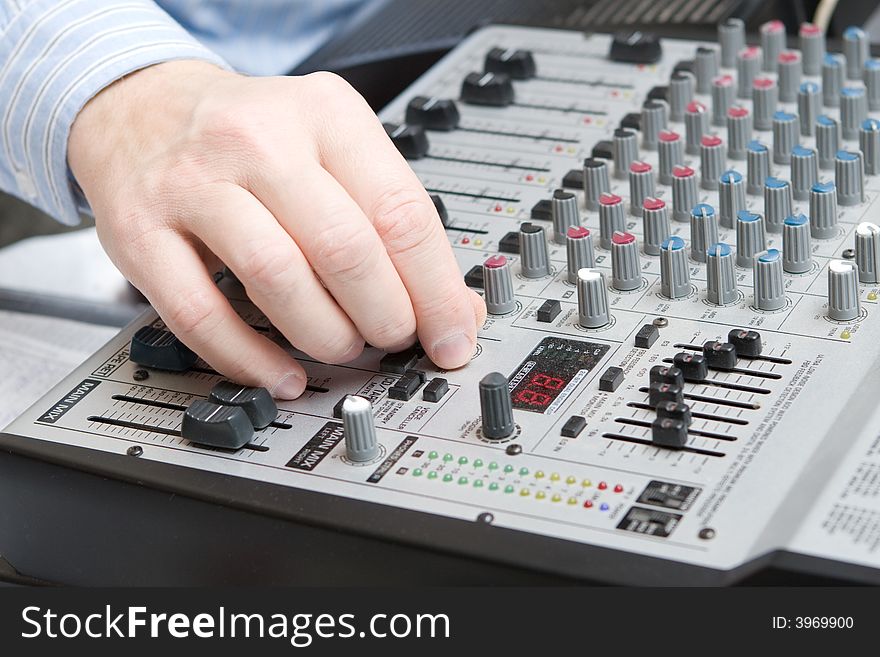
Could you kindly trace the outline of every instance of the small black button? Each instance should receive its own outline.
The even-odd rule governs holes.
[[[695,60],[679,60],[675,65],[673,69],[673,74],[683,71],[695,74]]]
[[[220,405],[241,407],[246,413],[255,429],[265,428],[277,418],[278,410],[274,400],[266,388],[246,387],[227,381],[221,381],[212,388],[209,395],[209,401]]]
[[[598,159],[613,160],[613,143],[609,140],[599,140],[593,147],[591,151],[591,157],[594,159]],[[584,166],[587,166],[586,161]]]
[[[531,51],[500,48],[496,47],[491,49],[486,55],[484,66],[485,71],[505,74],[516,80],[524,80],[534,77],[536,73],[536,64]]]
[[[672,366],[657,365],[652,367],[649,373],[649,377],[650,383],[670,383],[683,388],[684,382],[684,378],[680,369]]]
[[[183,438],[198,444],[227,449],[239,449],[253,438],[254,428],[244,408],[236,406],[226,406],[199,399],[193,402],[184,413],[181,428],[181,434]]]
[[[388,391],[388,397],[395,400],[408,401],[413,397],[422,384],[422,378],[415,372],[408,369]]]
[[[611,366],[604,371],[599,380],[599,390],[607,392],[613,392],[624,382],[624,372],[622,368]]]
[[[674,356],[673,361],[675,366],[681,370],[684,377],[685,381],[698,382],[705,380],[708,375],[708,367],[705,359],[702,354],[684,352],[680,352]]]
[[[484,286],[484,278],[482,265],[475,265],[465,274],[464,279],[465,283],[468,287],[482,289]]]
[[[749,358],[760,356],[763,348],[760,334],[756,331],[741,329],[732,329],[728,335],[728,341],[734,345],[738,356]]]
[[[408,104],[406,111],[406,123],[413,125],[419,125],[429,130],[448,131],[455,129],[459,125],[460,115],[454,100],[422,96],[414,97]]]
[[[510,78],[506,74],[488,72],[484,73],[478,73],[474,72],[467,75],[462,83],[461,98],[464,102],[472,104],[501,107],[509,105],[514,101],[514,90]]]
[[[401,154],[408,160],[416,160],[420,159],[426,155],[429,149],[429,144],[427,136],[423,127],[416,125],[385,123],[384,127],[388,135]]]
[[[674,449],[680,449],[686,445],[687,441],[687,426],[683,421],[670,418],[662,418],[658,417],[652,424],[652,441],[654,445]]]
[[[439,402],[447,393],[449,389],[448,382],[445,378],[435,377],[429,381],[423,390],[423,400],[427,402]]]
[[[636,130],[640,130],[641,121],[641,117],[640,113],[627,113],[621,120],[619,124],[620,128]]]
[[[434,205],[443,226],[446,227],[448,224],[449,218],[447,209],[444,202],[440,196],[436,194],[431,194],[430,197]]]
[[[544,323],[550,323],[561,313],[561,305],[559,301],[554,299],[550,299],[545,301],[539,308],[537,312],[537,321]]]
[[[628,63],[647,64],[659,61],[662,55],[662,49],[660,40],[656,35],[639,31],[617,33],[614,37],[609,52],[609,57],[612,61]]]
[[[408,370],[414,368],[419,358],[418,354],[415,348],[410,348],[402,352],[386,354],[380,361],[380,371],[386,373],[403,374]]]
[[[650,384],[649,391],[649,404],[654,407],[664,402],[670,401],[679,403],[683,403],[683,392],[681,387],[672,383],[656,382]]]
[[[503,253],[518,254],[520,253],[519,231],[510,231],[503,236],[499,241],[498,251]]]
[[[571,415],[566,421],[562,427],[560,432],[561,436],[569,438],[577,438],[586,426],[587,423],[585,417],[578,415]]]
[[[562,181],[562,187],[570,189],[576,189],[581,190],[584,186],[584,173],[582,169],[572,169],[565,174]]]
[[[735,346],[730,343],[724,343],[717,341],[707,341],[703,346],[703,355],[709,368],[728,371],[735,369],[737,362],[737,354]]]
[[[647,99],[654,100],[660,100],[667,101],[668,97],[668,86],[659,85],[651,88],[647,95]]]
[[[652,324],[644,324],[635,335],[634,340],[634,344],[636,347],[646,349],[651,347],[657,340],[660,336],[658,328]]]
[[[656,408],[657,416],[661,418],[669,418],[679,420],[683,422],[688,426],[691,424],[692,420],[690,407],[687,404],[669,401],[658,404]]]
[[[172,333],[166,329],[149,326],[139,328],[132,338],[130,346],[129,360],[139,365],[155,369],[179,372],[187,370],[195,364],[197,356]]]
[[[346,394],[334,405],[332,414],[333,418],[338,419],[342,419],[342,408],[344,403],[349,395]]]
[[[530,214],[530,218],[534,220],[539,220],[552,221],[552,201],[549,199],[541,199],[532,208]]]

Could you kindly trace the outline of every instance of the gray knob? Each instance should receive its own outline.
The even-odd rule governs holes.
[[[601,194],[610,192],[610,186],[608,168],[605,160],[597,158],[587,158],[584,162],[584,179],[585,201],[586,208],[591,211],[596,211],[599,207],[599,198]]]
[[[703,189],[710,190],[717,190],[721,173],[722,173],[725,159],[725,152],[724,145],[720,137],[713,135],[705,135],[701,141],[700,152],[701,172],[700,185]]]
[[[737,247],[736,264],[741,267],[751,267],[756,254],[766,250],[766,233],[764,219],[761,215],[744,210],[738,213],[736,227]]]
[[[823,31],[816,25],[809,23],[803,23],[799,30],[800,48],[803,58],[803,66],[804,74],[814,76],[820,74],[822,62],[825,54],[825,37]]]
[[[773,116],[773,159],[775,164],[789,164],[791,160],[791,151],[799,142],[797,115],[783,111],[776,111]]]
[[[625,217],[623,203],[621,197],[610,193],[601,195],[599,200],[600,238],[600,246],[605,249],[611,249],[612,237],[615,232],[621,231],[625,231]]]
[[[858,283],[858,271],[856,265],[852,262],[840,260],[832,260],[828,265],[828,318],[837,321],[850,321],[856,319],[860,313],[860,305]]]
[[[697,93],[709,95],[713,79],[718,75],[720,60],[718,49],[700,46],[696,48],[695,59],[696,87]]]
[[[849,80],[861,80],[864,66],[869,57],[869,42],[866,33],[858,27],[854,26],[847,27],[843,34],[843,53],[846,59],[846,75]]]
[[[818,156],[814,149],[799,145],[792,148],[791,159],[791,169],[792,191],[795,200],[808,200],[811,187],[818,179]]]
[[[719,216],[720,225],[726,228],[734,228],[737,216],[739,212],[746,209],[746,186],[742,176],[738,171],[728,170],[720,177],[719,196]]]
[[[484,283],[485,301],[488,313],[495,315],[502,315],[512,312],[516,307],[511,269],[506,257],[502,255],[493,255],[483,262],[482,268]]]
[[[676,166],[673,170],[672,193],[673,220],[681,222],[685,222],[689,220],[690,212],[697,202],[697,187],[696,174],[692,168],[685,166]]]
[[[718,220],[714,209],[710,204],[700,203],[692,209],[690,226],[691,230],[691,256],[696,262],[706,262],[706,253],[709,246],[718,242]]]
[[[877,175],[880,171],[880,121],[873,119],[867,119],[862,123],[859,133],[859,146],[864,166],[866,175]]]
[[[866,94],[870,111],[876,111],[880,110],[880,59],[870,59],[865,63],[864,74],[864,81],[866,88]]]
[[[753,82],[760,70],[761,60],[761,52],[759,48],[751,46],[752,47],[745,47],[738,52],[736,65],[737,71],[737,97],[744,99],[748,99],[752,98],[753,90]]]
[[[591,268],[595,266],[595,257],[591,232],[583,226],[575,226],[568,229],[566,241],[567,267],[567,276],[569,283],[577,284],[579,270],[585,268]]]
[[[816,146],[818,153],[820,169],[829,169],[833,168],[836,154],[840,147],[840,127],[837,121],[831,117],[826,115],[822,115],[817,119],[816,128]]]
[[[736,278],[733,266],[733,257],[731,248],[725,243],[717,243],[710,246],[707,252],[706,270],[707,274],[707,298],[709,302],[718,305],[727,305],[737,300],[737,291]]]
[[[797,99],[800,128],[800,132],[802,136],[812,136],[814,133],[814,129],[819,113],[819,87],[815,82],[808,81],[801,84],[798,91]]]
[[[773,123],[773,116],[778,104],[778,87],[775,80],[768,78],[756,78],[753,82],[753,97],[754,127],[758,130],[771,130]]]
[[[599,328],[608,324],[610,320],[608,296],[604,275],[599,269],[579,269],[577,286],[578,298],[578,322],[580,326],[587,328]]]
[[[569,227],[579,225],[580,221],[579,207],[578,200],[575,194],[561,189],[556,189],[551,200],[551,213],[554,230],[554,242],[564,245]]]
[[[479,394],[481,410],[482,434],[484,438],[491,440],[500,440],[512,435],[515,429],[510,391],[507,377],[497,371],[483,377],[479,384]]]
[[[634,216],[641,216],[642,212],[642,205],[644,198],[655,195],[656,191],[655,186],[655,182],[653,169],[649,163],[642,161],[634,161],[630,166],[629,178],[630,196],[630,213]]]
[[[642,282],[640,261],[637,242],[635,236],[629,233],[620,231],[613,233],[611,249],[612,273],[612,288],[621,291],[629,291],[640,288]]]
[[[784,222],[783,229],[783,270],[790,273],[805,273],[812,267],[809,219],[805,215],[800,214],[787,217]]]
[[[757,309],[768,311],[775,311],[784,307],[786,303],[781,253],[776,249],[770,249],[755,254],[753,267],[754,283],[754,304]]]
[[[763,54],[763,62],[762,69],[767,72],[777,72],[778,58],[784,49],[786,36],[785,27],[781,21],[777,20],[771,20],[761,25],[759,29],[760,33],[760,41]]]
[[[842,135],[845,140],[854,140],[858,138],[859,129],[863,122],[867,119],[868,111],[868,103],[864,87],[846,87],[841,90],[840,108]]]
[[[726,68],[733,68],[736,63],[738,54],[745,46],[745,26],[743,21],[737,18],[730,18],[718,25],[718,41],[721,47],[721,65]]]
[[[661,131],[658,144],[659,152],[658,151],[659,168],[658,177],[661,184],[667,185],[671,185],[673,180],[673,167],[683,164],[684,158],[684,149],[682,141],[678,133],[671,131]]]
[[[719,127],[724,126],[728,109],[732,106],[735,96],[735,82],[733,76],[729,75],[723,75],[714,79],[712,83],[711,93],[712,109],[712,125]]]
[[[660,245],[670,236],[670,227],[667,207],[664,201],[657,198],[645,198],[643,205],[643,251],[649,255],[660,255]]]
[[[668,97],[670,108],[669,117],[671,121],[679,122],[683,121],[686,108],[693,98],[696,88],[696,80],[693,74],[687,71],[676,71],[671,75],[668,90]]]
[[[818,239],[829,239],[836,236],[838,232],[837,225],[837,195],[834,183],[830,182],[817,182],[811,187],[809,206],[810,225],[811,237]]]
[[[747,108],[739,106],[735,106],[728,109],[727,120],[728,142],[728,158],[735,160],[742,160],[746,159],[746,151],[748,143],[751,140],[753,128],[751,114]]]
[[[765,179],[764,196],[765,220],[766,230],[771,233],[782,233],[783,222],[792,212],[792,196],[791,187],[788,181],[777,178],[771,176]]]
[[[648,100],[643,104],[641,115],[640,129],[642,134],[642,148],[649,150],[656,150],[660,131],[664,130],[667,126],[667,118],[668,106],[664,101],[658,100]]]
[[[346,453],[347,458],[353,462],[364,462],[371,461],[379,455],[380,451],[377,439],[371,402],[362,396],[349,395],[343,403],[341,411]]]
[[[620,179],[626,179],[627,177],[630,164],[639,158],[638,150],[637,137],[635,132],[628,130],[620,128],[614,130],[612,140],[612,144],[614,167],[614,177]]]
[[[529,223],[523,223],[520,228],[519,239],[521,262],[521,274],[527,278],[540,278],[551,274],[548,246],[545,232],[543,227]]]
[[[827,54],[824,56],[821,70],[823,103],[824,107],[837,107],[839,104],[839,95],[843,84],[844,72],[844,60],[842,56],[834,54]]]
[[[860,152],[852,152],[840,150],[837,154],[835,162],[835,183],[837,190],[837,200],[839,206],[851,206],[864,202],[864,171]]]
[[[661,295],[671,299],[676,299],[687,296],[691,292],[690,279],[690,274],[685,247],[685,242],[681,237],[671,236],[661,246],[660,262],[661,268]]]
[[[709,117],[705,105],[697,101],[692,101],[687,105],[685,117],[686,152],[693,155],[698,154],[700,150],[700,144],[703,136],[708,132],[709,124]]]
[[[871,222],[862,222],[857,226],[855,234],[855,259],[858,269],[858,275],[860,283],[875,284],[880,282],[880,227]]]
[[[764,180],[769,176],[770,162],[769,149],[763,144],[756,140],[752,140],[747,147],[747,193],[753,195],[759,195],[763,193],[763,188]]]
[[[802,62],[800,53],[793,51],[783,51],[778,58],[778,76],[779,100],[784,103],[791,103],[796,102],[802,75]]]

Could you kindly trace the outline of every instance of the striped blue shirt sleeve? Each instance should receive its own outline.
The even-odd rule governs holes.
[[[196,59],[209,61],[228,68],[221,58],[202,45],[153,2],[144,0],[0,0],[0,178],[0,188],[36,206],[65,224],[78,224],[82,199],[67,165],[67,144],[70,128],[78,112],[95,94],[114,81],[130,73],[153,64],[178,59]]]

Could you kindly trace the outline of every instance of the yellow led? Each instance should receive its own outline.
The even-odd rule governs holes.
[[[567,504],[572,505],[574,505],[578,503],[578,502],[577,498],[573,497],[569,497],[567,500]]]
[[[879,298],[878,297],[877,293],[872,291],[868,293],[867,298],[867,299],[871,301],[875,301]]]
[[[849,330],[843,330],[840,335],[841,339],[848,340],[851,338],[851,334]]]
[[[566,479],[566,483],[569,484],[573,484],[577,482],[576,477],[572,476],[568,476]]]
[[[582,480],[582,486],[585,487],[589,487],[593,484],[592,483],[589,479],[586,479]]]
[[[540,479],[544,477],[545,476],[543,471],[539,470],[534,473],[535,478]]]
[[[516,213],[516,208],[507,208],[507,214],[513,214],[515,211]]]
[[[524,488],[520,490],[520,496],[521,496],[525,497],[530,495],[530,492],[528,488]]]
[[[560,475],[557,473],[555,472],[550,475],[550,480],[553,481],[557,481],[560,479]]]
[[[543,491],[538,491],[535,496],[537,500],[538,499],[543,499],[547,496],[546,495]]]
[[[481,246],[483,243],[484,242],[480,239],[474,239],[474,244],[477,246]]]
[[[576,149],[574,147],[569,147],[566,151],[570,154],[572,154],[576,153]]]
[[[551,499],[553,502],[557,502],[561,501],[562,497],[560,494],[554,494]]]
[[[542,176],[538,178],[538,182],[543,184],[544,183],[546,182],[546,178]]]

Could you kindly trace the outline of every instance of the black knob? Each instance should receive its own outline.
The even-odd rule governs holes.
[[[132,338],[130,347],[129,360],[139,365],[156,369],[179,372],[187,370],[195,364],[197,356],[168,330],[151,326],[144,326],[137,331]]]
[[[277,418],[278,409],[269,391],[265,388],[246,387],[227,381],[222,381],[213,387],[209,395],[209,401],[219,405],[240,407],[244,410],[255,429],[265,428]]]
[[[536,73],[536,65],[532,52],[527,50],[496,48],[491,49],[486,56],[484,64],[485,71],[490,72],[507,74],[511,79],[522,80],[534,77]]]
[[[471,73],[466,76],[462,84],[461,93],[461,100],[471,104],[503,107],[511,104],[514,100],[514,90],[509,76],[499,73],[485,72],[487,73]]]
[[[684,382],[684,378],[680,369],[672,366],[658,365],[651,368],[649,375],[650,383],[670,383],[683,388]]]
[[[639,31],[622,32],[615,35],[612,42],[609,53],[609,58],[613,61],[629,63],[646,64],[657,62],[661,58],[662,50],[660,40],[656,35]]]
[[[447,209],[444,202],[440,196],[436,194],[431,194],[430,197],[436,209],[441,222],[445,228],[448,224],[449,218]]]
[[[762,342],[760,334],[756,331],[743,329],[732,329],[728,335],[728,342],[733,344],[738,355],[742,357],[751,358],[760,356],[762,352]]]
[[[423,127],[419,125],[399,124],[385,123],[384,127],[388,135],[401,154],[407,159],[412,160],[416,160],[420,159],[426,155],[429,148],[429,144],[427,136]]]
[[[658,418],[668,418],[684,422],[686,426],[690,425],[692,421],[691,410],[688,404],[668,401],[662,403],[657,406],[656,410]]]
[[[737,354],[736,347],[731,343],[727,342],[723,343],[719,341],[707,341],[703,347],[703,355],[709,368],[719,370],[732,370],[736,367],[737,359]]]
[[[417,96],[408,103],[406,110],[406,123],[412,125],[420,125],[429,130],[448,131],[455,129],[459,125],[460,115],[454,100],[422,96]]]
[[[681,420],[670,418],[664,418],[658,417],[652,424],[652,441],[654,445],[674,449],[681,449],[687,444],[687,424]]]
[[[500,373],[494,372],[483,377],[479,384],[479,391],[482,419],[482,433],[485,438],[496,440],[502,439],[511,435],[515,429],[510,392],[507,377]]]
[[[184,413],[181,430],[182,437],[195,443],[226,449],[239,449],[253,439],[254,427],[243,407],[221,405],[205,400],[200,399],[193,402]]]
[[[662,382],[650,383],[649,392],[649,403],[653,408],[665,402],[670,402],[683,403],[683,390],[681,386],[675,384]]]
[[[705,380],[708,374],[708,367],[705,359],[702,354],[698,354],[685,352],[682,352],[675,355],[673,361],[675,366],[682,370],[685,381],[698,382]]]

